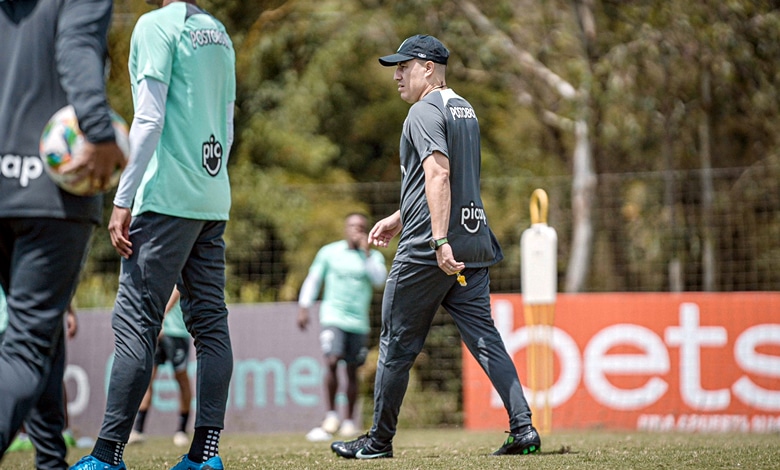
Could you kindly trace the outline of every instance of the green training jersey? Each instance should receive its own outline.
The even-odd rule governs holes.
[[[167,85],[168,89],[163,130],[155,152],[145,172],[133,204],[133,215],[149,211],[178,217],[202,220],[227,220],[231,201],[227,165],[229,148],[228,105],[235,101],[235,54],[232,43],[223,25],[215,18],[192,4],[175,2],[146,14],[139,19],[132,34],[128,67],[135,101],[138,83],[145,79],[154,79]]]
[[[333,326],[347,332],[365,334],[371,331],[368,314],[373,293],[373,284],[366,267],[366,261],[384,265],[384,257],[378,250],[371,250],[371,259],[367,261],[365,253],[361,250],[350,249],[346,241],[342,240],[323,246],[318,252],[309,270],[309,275],[318,281],[317,289],[323,281],[325,285],[319,312],[320,324],[324,326]]]
[[[186,328],[185,324],[183,320],[183,315],[180,303],[177,301],[175,305],[171,309],[165,316],[163,323],[163,333],[167,336],[188,338],[190,335]]]

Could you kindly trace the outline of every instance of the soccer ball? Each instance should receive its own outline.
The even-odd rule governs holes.
[[[85,139],[79,127],[77,118],[74,109],[71,105],[67,105],[55,113],[46,124],[42,133],[39,144],[39,152],[44,168],[53,181],[62,189],[70,193],[81,196],[93,194],[94,192],[88,179],[76,181],[77,177],[73,174],[64,175],[60,171],[61,166],[75,159],[80,158]],[[111,118],[116,137],[116,143],[127,159],[129,155],[129,141],[127,124],[118,114],[111,110]],[[110,181],[110,187],[115,187],[118,183],[122,169],[117,166]]]

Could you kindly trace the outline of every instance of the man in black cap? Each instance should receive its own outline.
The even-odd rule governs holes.
[[[402,182],[400,210],[375,224],[368,236],[370,243],[386,248],[390,240],[400,233],[400,240],[384,292],[379,356],[375,384],[373,425],[369,432],[353,441],[332,443],[331,448],[340,457],[366,459],[393,457],[392,444],[400,408],[408,383],[409,371],[422,348],[435,314],[441,305],[452,316],[469,351],[485,371],[504,404],[509,416],[510,436],[494,454],[528,454],[540,450],[541,440],[531,421],[531,412],[522,390],[515,367],[493,322],[491,314],[488,267],[503,259],[502,251],[488,224],[480,193],[480,132],[476,113],[468,102],[446,86],[445,74],[449,51],[433,36],[417,35],[403,41],[397,53],[379,58],[381,65],[397,67],[394,75],[401,98],[412,105],[404,123],[400,146]]]

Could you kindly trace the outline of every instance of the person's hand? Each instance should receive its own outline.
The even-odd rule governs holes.
[[[456,274],[465,268],[465,264],[461,262],[456,261],[453,254],[452,249],[449,243],[444,243],[436,252],[438,265],[447,275],[454,275]]]
[[[86,180],[90,182],[91,195],[110,189],[112,177],[117,168],[124,169],[127,163],[125,156],[115,142],[92,143],[85,141],[82,147],[81,156],[61,166],[59,171],[63,174],[77,174],[77,181]]]
[[[380,247],[387,247],[390,241],[394,237],[401,231],[402,227],[400,216],[400,212],[397,212],[392,215],[385,218],[377,222],[370,231],[368,237],[368,242]]]
[[[299,314],[298,313],[297,324],[301,331],[306,331],[309,323],[309,313],[307,308],[300,307]]]
[[[370,245],[368,240],[368,236],[369,235],[364,232],[362,232],[360,239],[359,237],[358,248],[361,250],[365,253],[367,257],[370,256]]]
[[[117,253],[125,259],[129,258],[132,254],[132,244],[129,239],[129,227],[131,219],[131,212],[130,208],[125,208],[114,206],[109,222],[108,228],[111,242]]]
[[[74,308],[73,309],[72,304],[69,304],[66,313],[66,326],[67,338],[71,339],[76,336],[78,329],[78,324],[77,319]]]

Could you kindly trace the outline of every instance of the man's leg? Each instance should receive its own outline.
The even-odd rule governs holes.
[[[326,365],[325,373],[323,379],[323,385],[327,402],[327,408],[325,417],[320,427],[329,435],[335,434],[339,429],[341,422],[337,408],[336,399],[339,387],[339,381],[338,372],[339,362],[344,358],[346,334],[338,328],[331,326],[324,326],[319,336],[320,344]]]
[[[128,444],[137,444],[145,441],[145,423],[151,406],[153,395],[153,384],[160,365],[164,364],[168,358],[164,344],[164,341],[158,338],[153,363],[152,373],[150,378],[150,382],[143,397],[140,405],[130,434],[128,440]]]
[[[468,281],[467,286],[455,285],[443,302],[443,306],[453,318],[466,346],[485,372],[504,403],[509,415],[510,430],[514,430],[531,423],[531,412],[523,393],[516,369],[493,322],[490,305],[488,268],[466,270],[464,274]]]
[[[179,407],[180,421],[177,430],[182,432],[186,432],[186,426],[190,412],[190,405],[192,398],[192,392],[189,377],[186,369],[175,372],[175,379],[177,382],[179,389]]]
[[[379,356],[375,381],[373,426],[370,431],[371,437],[380,444],[390,444],[396,432],[398,415],[409,382],[409,372],[417,356],[422,349],[434,316],[446,292],[448,279],[454,283],[456,279],[446,276],[438,267],[417,265],[406,263],[393,263],[384,292],[382,311],[382,327],[379,345]]]
[[[470,352],[485,372],[501,398],[509,416],[510,434],[502,447],[495,452],[496,455],[511,454],[526,454],[538,451],[542,445],[538,432],[533,428],[531,420],[531,411],[523,393],[516,369],[494,324],[491,314],[488,268],[466,270],[463,274],[468,278],[468,286],[455,285],[443,302],[443,306],[452,316],[463,340]]]
[[[358,372],[359,365],[350,363],[346,365],[347,385],[346,395],[347,401],[347,406],[345,414],[345,421],[347,420],[352,421],[354,418],[354,414],[358,397],[358,392],[359,384],[357,370]]]
[[[0,351],[0,460],[24,420],[34,408],[40,405],[45,409],[58,400],[40,402],[42,392],[61,385],[64,367],[54,367],[62,351],[63,314],[74,292],[93,228],[92,224],[52,219],[1,219],[0,224],[0,276],[6,290],[9,322]],[[62,435],[63,419],[49,424],[60,428],[48,431]],[[64,442],[59,452],[65,458]]]
[[[368,334],[345,333],[344,349],[345,349],[344,359],[346,366],[347,385],[346,389],[347,405],[345,415],[339,433],[343,437],[352,437],[358,433],[358,429],[354,421],[358,398],[359,386],[358,370],[365,362],[368,353],[367,344]]]
[[[156,376],[159,362],[158,361],[158,357],[160,350],[159,346],[155,355],[155,359],[149,384],[140,404],[131,432],[128,439],[128,444],[138,444],[145,441],[145,437],[144,433],[146,420],[148,416],[148,412],[151,406],[153,391],[153,383]]]
[[[115,350],[103,423],[92,456],[101,461],[117,465],[130,434],[134,419],[151,379],[155,350],[165,307],[187,256],[197,237],[200,222],[152,213],[144,213],[133,218],[130,227],[130,239],[133,244],[133,254],[122,262],[119,287],[112,317],[112,325],[115,337]]]
[[[335,434],[340,425],[340,421],[336,405],[336,398],[339,386],[338,371],[338,366],[340,357],[332,354],[325,355],[326,368],[323,380],[327,403],[326,415],[320,427],[329,434]]]
[[[219,436],[223,428],[230,381],[233,367],[233,358],[227,318],[228,313],[224,298],[225,278],[225,245],[223,237],[226,224],[222,221],[203,222],[203,228],[181,273],[181,282],[177,285],[181,295],[181,304],[185,323],[194,340],[197,358],[197,408],[194,434],[188,457],[192,462],[201,463],[218,454]]]
[[[65,405],[63,392],[64,388],[61,378],[64,374],[65,362],[65,337],[63,332],[57,346],[58,350],[53,361],[50,377],[60,377],[60,380],[47,380],[47,385],[40,397],[36,406],[32,409],[25,422],[26,431],[36,450],[36,470],[59,470],[68,468],[66,460],[66,445],[62,433],[65,428]]]
[[[380,335],[379,356],[375,381],[373,425],[368,434],[348,442],[338,441],[331,444],[331,449],[340,457],[364,459],[392,457],[392,441],[396,432],[398,416],[409,381],[409,371],[423,346],[435,314],[448,288],[456,279],[447,276],[437,267],[394,262],[387,279],[382,306],[382,330]]]
[[[190,409],[192,397],[192,392],[188,370],[190,343],[189,337],[171,337],[166,335],[164,338],[168,338],[173,345],[171,361],[174,371],[174,377],[177,382],[179,390],[179,414],[177,426],[173,439],[175,445],[181,447],[187,446],[190,442],[189,437],[186,432],[190,414]]]

